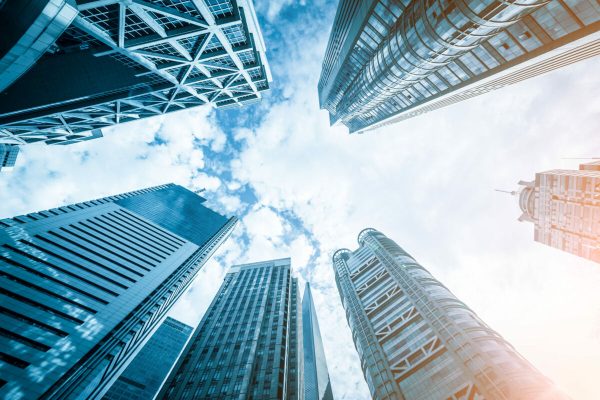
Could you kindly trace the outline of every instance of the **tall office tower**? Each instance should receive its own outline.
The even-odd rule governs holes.
[[[364,131],[407,119],[552,70],[571,63],[600,54],[600,7],[596,0],[529,0],[517,2],[496,0],[421,1],[362,0],[340,0],[326,52],[318,88],[321,109],[328,109],[332,125],[339,121],[348,127],[351,133]]]
[[[154,398],[182,350],[192,332],[193,328],[168,316],[158,329],[105,395],[102,400],[150,400]]]
[[[64,145],[101,136],[100,128],[209,103],[217,107],[238,106],[259,100],[262,92],[268,89],[271,76],[265,54],[265,47],[252,0],[29,0],[0,2],[0,21],[3,35],[0,45],[0,143],[23,144],[41,141],[53,145]]]
[[[579,170],[552,170],[535,174],[535,181],[529,182],[522,181],[518,183],[524,186],[519,195],[519,205],[523,213],[518,220],[532,222],[534,226],[534,240],[536,241],[596,262],[600,262],[600,161],[582,164]]]
[[[302,323],[304,378],[304,400],[333,400],[333,396],[320,330],[317,316],[311,293],[310,284],[307,282],[302,300]]]
[[[550,400],[567,399],[557,389],[497,333],[490,328],[471,310],[394,242],[376,230],[366,228],[358,236],[359,248],[353,252],[346,249],[338,250],[333,258],[336,281],[365,377],[373,398],[377,400],[386,399],[423,400],[439,399]]]
[[[215,399],[299,399],[300,367],[299,357],[300,341],[298,327],[301,316],[297,280],[291,277],[290,258],[232,266],[221,287],[156,399],[170,400]]]
[[[19,146],[13,145],[0,144],[0,171],[5,170],[10,170],[14,167],[19,150]]]
[[[0,399],[44,399],[77,400],[101,398],[159,326],[174,303],[186,289],[205,262],[226,239],[236,224],[236,218],[228,219],[204,206],[205,199],[177,185],[169,184],[1,220],[0,221]]]

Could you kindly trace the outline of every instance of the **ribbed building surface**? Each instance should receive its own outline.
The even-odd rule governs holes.
[[[525,187],[520,191],[519,205],[523,213],[518,220],[532,222],[534,226],[534,240],[547,245],[579,256],[600,263],[600,161],[580,165],[580,170],[553,170],[537,173],[533,182],[519,182]]]
[[[318,88],[321,108],[328,110],[332,124],[339,121],[347,126],[351,132],[359,132],[406,119],[528,78],[595,55],[600,54],[600,6],[596,0],[530,0],[518,2],[506,2],[498,0],[443,0],[421,1],[365,0],[340,0],[324,60]]]
[[[0,44],[0,143],[21,145],[41,141],[53,145],[66,145],[102,136],[101,128],[205,104],[218,107],[239,106],[259,100],[262,92],[268,89],[271,78],[261,32],[251,0],[24,0],[7,2],[0,7],[0,21],[3,27],[3,39]]]
[[[304,381],[304,400],[333,400],[333,395],[320,330],[315,307],[309,283],[307,282],[302,300],[302,322]]]
[[[152,400],[157,393],[177,359],[192,332],[193,328],[168,316],[150,339],[112,386],[102,400]]]
[[[163,321],[170,308],[189,285],[203,264],[227,238],[236,223],[235,217],[228,219],[204,206],[205,199],[177,185],[169,184],[1,220],[0,227],[0,399],[100,399]]]
[[[336,252],[333,258],[336,281],[365,377],[374,400],[393,399],[416,400],[563,400],[567,398],[497,333],[490,328],[471,310],[394,242],[376,230],[366,229],[359,234],[359,248],[355,251],[343,249]]]
[[[301,379],[300,359],[301,349],[301,334],[298,329],[301,316],[297,279],[291,277],[290,258],[232,266],[222,285],[158,396],[160,400],[231,399],[265,400],[286,399],[293,400],[299,398]]]

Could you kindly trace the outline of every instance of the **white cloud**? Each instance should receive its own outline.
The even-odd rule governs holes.
[[[262,1],[257,1],[256,4],[257,11],[262,15],[266,15],[267,19],[271,22],[275,22],[284,8],[293,4],[294,4],[294,0],[264,0]],[[298,2],[303,5],[306,3],[303,1]]]
[[[211,176],[205,173],[201,172],[194,176],[192,182],[192,186],[205,189],[208,191],[214,191],[218,189],[221,185],[221,180],[215,176]]]
[[[240,211],[243,207],[241,201],[239,198],[240,197],[223,195],[224,196],[219,196],[218,200],[222,205],[228,213],[234,213],[239,214],[238,211]]]
[[[219,282],[222,282],[227,271],[221,264],[214,259],[210,259],[202,268],[188,290],[170,311],[169,315],[195,328],[208,308],[214,297],[218,291],[220,286]]]
[[[394,239],[519,349],[531,361],[575,398],[592,399],[600,367],[592,360],[600,358],[599,319],[600,301],[594,288],[600,281],[600,270],[592,263],[533,242],[532,226],[515,221],[520,213],[515,199],[493,191],[497,188],[514,189],[519,179],[533,179],[536,171],[561,167],[577,168],[576,161],[561,160],[561,157],[598,155],[600,146],[596,123],[600,107],[596,94],[600,89],[597,73],[600,60],[594,59],[371,133],[349,136],[342,127],[328,128],[327,114],[318,110],[315,87],[320,65],[320,48],[302,47],[303,39],[295,49],[293,40],[289,41],[290,64],[282,66],[294,71],[294,79],[286,83],[290,98],[270,107],[261,125],[251,132],[245,127],[236,133],[245,145],[238,159],[231,163],[234,179],[253,187],[262,206],[292,212],[314,236],[322,253],[310,270],[299,271],[316,285],[323,284],[322,295],[328,299],[317,304],[326,322],[322,324],[336,397],[352,399],[368,396],[360,373],[351,376],[345,372],[353,349],[335,289],[329,256],[339,247],[357,248],[356,235],[363,227],[374,226]]]
[[[368,393],[335,285],[330,256],[339,247],[357,248],[356,234],[367,225],[379,229],[401,245],[547,375],[568,391],[574,399],[595,399],[600,355],[600,269],[597,265],[534,242],[531,225],[515,221],[519,214],[516,199],[494,192],[493,188],[515,188],[519,179],[532,179],[537,171],[555,168],[576,168],[576,162],[561,157],[598,156],[600,147],[597,125],[600,108],[599,59],[594,59],[371,133],[349,136],[343,127],[329,127],[326,113],[318,109],[316,87],[330,21],[313,18],[311,25],[293,29],[277,44],[285,57],[271,64],[279,79],[274,85],[285,88],[280,103],[265,95],[260,124],[254,130],[244,125],[227,134],[243,149],[229,164],[218,165],[219,171],[232,172],[227,180],[207,169],[206,148],[220,153],[225,147],[227,135],[219,129],[211,109],[201,108],[110,129],[103,139],[66,147],[27,146],[13,174],[0,174],[0,217],[41,209],[173,181],[195,189],[206,187],[210,202],[219,203],[223,210],[243,218],[231,239],[218,251],[218,258],[209,262],[172,314],[195,326],[216,292],[229,265],[291,256],[294,270],[312,285],[336,399],[368,399]],[[274,22],[291,1],[257,3],[258,11]],[[256,204],[247,204],[238,191],[248,184],[259,198]],[[156,135],[165,144],[148,147]],[[298,229],[290,214],[299,220],[303,229]]]
[[[285,224],[282,218],[270,208],[257,206],[246,215],[242,222],[253,237],[263,237],[266,239],[275,243],[280,243],[285,232]]]
[[[151,118],[125,124],[108,129],[104,133],[106,137],[68,146],[29,145],[23,148],[13,173],[0,175],[0,213],[2,217],[50,208],[70,203],[170,182],[196,188],[205,187],[210,191],[219,187],[219,181],[204,173],[198,173],[195,169],[204,167],[204,155],[201,147],[196,146],[195,140],[202,140],[206,146],[223,142],[224,133],[214,126],[210,107],[201,107],[172,114],[164,118]],[[151,146],[155,136],[159,137],[163,144]]]

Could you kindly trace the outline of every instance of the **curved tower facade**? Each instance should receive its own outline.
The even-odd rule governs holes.
[[[359,247],[356,251],[338,250],[333,257],[336,281],[365,377],[373,398],[377,400],[390,399],[419,400],[444,399],[533,400],[562,400],[567,398],[496,332],[486,325],[480,318],[393,241],[374,229],[364,229],[358,237]]]
[[[489,0],[436,0],[408,1],[372,0],[340,0],[324,60],[318,89],[321,108],[329,110],[331,123],[342,122],[353,132],[360,132],[399,121],[503,87],[600,53],[600,8],[596,0],[535,0],[513,1]]]

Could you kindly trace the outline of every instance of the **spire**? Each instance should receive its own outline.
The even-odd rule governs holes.
[[[519,194],[521,192],[517,191],[510,191],[499,189],[493,189],[498,192],[510,194],[510,195],[515,196]]]

